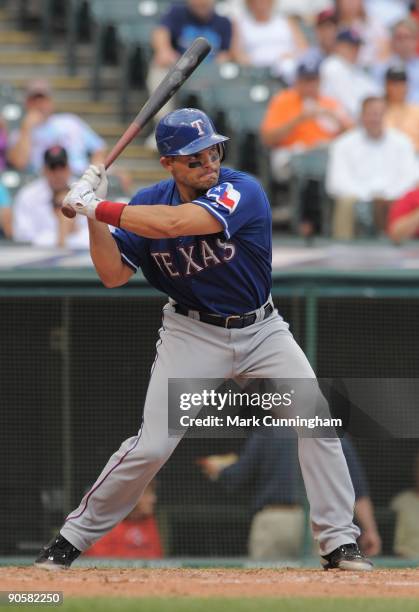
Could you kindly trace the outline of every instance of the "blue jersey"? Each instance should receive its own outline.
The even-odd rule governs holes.
[[[210,58],[213,58],[218,53],[222,51],[228,51],[231,45],[232,33],[232,23],[227,17],[221,16],[214,12],[209,16],[208,20],[202,21],[190,10],[188,6],[174,5],[168,10],[159,23],[169,30],[171,38],[171,43],[174,49],[180,53],[184,53],[196,37],[202,36],[208,40],[211,46]]]
[[[247,174],[230,169],[221,168],[218,184],[192,202],[204,208],[222,224],[223,232],[209,235],[154,239],[145,238],[120,228],[116,229],[113,235],[120,251],[123,262],[135,271],[140,267],[150,284],[189,309],[215,313],[225,316],[252,311],[266,302],[271,290],[272,230],[270,204],[259,182]],[[174,179],[169,179],[139,191],[131,200],[130,205],[142,205],[165,204],[173,206],[181,204],[180,198]]]

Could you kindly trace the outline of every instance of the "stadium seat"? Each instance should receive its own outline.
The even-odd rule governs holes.
[[[15,170],[9,169],[0,173],[0,182],[7,188],[11,195],[12,200],[19,189],[33,180],[39,176],[29,172],[19,172]]]
[[[154,17],[145,19],[140,23],[133,23],[119,24],[116,28],[116,38],[118,43],[119,55],[119,62],[121,78],[119,97],[119,108],[122,121],[126,121],[128,117],[130,95],[130,91],[133,84],[133,80],[132,76],[133,72],[140,83],[144,85],[147,74],[147,68],[150,62],[152,55],[152,51],[150,43],[151,34],[156,24],[157,20]],[[133,63],[135,59],[135,68],[133,71]]]
[[[259,174],[261,169],[259,162],[262,158],[259,137],[259,127],[265,113],[268,102],[272,95],[280,86],[279,82],[266,78],[266,72],[248,71],[241,69],[237,77],[222,80],[219,85],[212,88],[212,111],[217,119],[217,127],[232,137],[232,141],[229,145],[229,162],[244,170],[254,173]],[[267,178],[267,174],[262,178],[264,183]]]
[[[25,0],[17,0],[15,9],[20,30],[26,30],[31,27],[36,29],[40,34],[40,46],[43,50],[47,50],[51,48],[52,36],[52,32],[55,18],[61,20],[62,8],[60,0],[44,0],[38,3],[30,3]]]
[[[141,8],[144,4],[135,0],[119,0],[117,3],[112,0],[90,0],[89,7],[90,14],[93,24],[93,51],[94,55],[93,59],[91,77],[91,86],[92,98],[99,101],[101,93],[101,69],[107,55],[109,56],[114,50],[115,42],[112,36],[117,26],[121,24],[139,24],[150,18],[150,14],[141,14]],[[150,9],[148,6],[145,13],[149,13]],[[112,44],[108,44],[111,39]]]
[[[18,127],[20,123],[23,113],[23,107],[14,88],[8,84],[2,84],[0,87],[0,113],[4,121],[6,121],[9,132]]]
[[[328,148],[321,149],[319,148],[311,151],[307,151],[299,154],[293,155],[290,161],[291,171],[291,179],[290,190],[292,214],[292,227],[297,234],[302,215],[301,197],[304,189],[310,180],[319,182],[320,194],[321,234],[328,235],[330,231],[331,205],[325,190],[324,183],[328,159]]]

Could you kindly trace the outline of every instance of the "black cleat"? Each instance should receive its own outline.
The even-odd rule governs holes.
[[[58,534],[46,545],[42,548],[35,562],[35,566],[48,570],[56,570],[69,569],[73,561],[82,553],[60,534]]]
[[[332,569],[336,569],[356,571],[368,571],[373,569],[373,565],[371,561],[364,557],[355,543],[343,545],[337,548],[329,554],[321,557],[321,564],[325,570]]]

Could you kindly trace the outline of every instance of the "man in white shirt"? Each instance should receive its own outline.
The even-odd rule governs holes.
[[[27,242],[35,246],[50,247],[89,248],[89,241],[87,223],[85,218],[77,216],[72,219],[65,218],[60,212],[62,201],[69,190],[72,180],[66,149],[57,145],[45,150],[43,175],[20,189],[16,196],[12,209],[13,220],[12,225],[13,239],[18,242]]]
[[[323,95],[333,98],[339,101],[350,115],[354,118],[358,117],[362,100],[368,96],[381,94],[381,87],[357,63],[362,40],[355,30],[345,29],[337,33],[335,52],[323,61],[321,68],[321,91]]]
[[[414,187],[419,181],[419,167],[413,145],[409,138],[397,130],[384,127],[385,100],[378,97],[368,97],[363,102],[359,126],[338,137],[331,145],[326,181],[326,187],[329,194],[335,198],[335,205],[333,223],[333,236],[339,239],[349,239],[353,237],[355,228],[355,207],[358,202],[372,204],[376,231],[385,232],[388,209],[393,200],[399,197]]]
[[[406,70],[408,87],[407,96],[407,102],[417,104],[419,103],[419,58],[417,54],[417,42],[419,34],[418,24],[414,18],[410,18],[399,21],[392,29],[392,38],[391,43],[392,53],[387,62],[375,66],[372,73],[377,82],[381,85],[385,82],[385,76],[387,71],[390,67],[394,67]]]
[[[364,0],[364,4],[368,15],[380,21],[386,28],[390,28],[399,21],[408,17],[410,0]]]

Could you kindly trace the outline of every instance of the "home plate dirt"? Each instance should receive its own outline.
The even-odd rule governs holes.
[[[63,591],[65,596],[119,596],[135,597],[158,596],[165,597],[176,596],[261,597],[292,596],[323,597],[380,597],[399,598],[406,597],[419,598],[419,569],[380,569],[369,572],[344,572],[336,570],[326,572],[322,570],[270,569],[117,569],[76,568],[65,571],[50,572],[36,568],[2,567],[0,571],[0,591],[18,590],[23,591]]]

